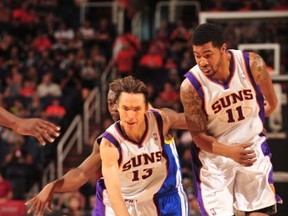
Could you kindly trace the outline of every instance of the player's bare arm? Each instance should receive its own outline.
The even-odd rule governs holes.
[[[206,116],[202,108],[202,102],[197,92],[188,80],[186,78],[181,85],[180,94],[180,98],[183,105],[185,115],[188,126],[188,129],[192,136],[192,138],[196,145],[201,149],[208,152],[223,156],[228,157],[241,164],[247,166],[251,166],[255,161],[255,154],[253,150],[247,150],[247,148],[253,144],[249,143],[238,145],[232,146],[224,144],[219,142],[213,137],[207,134],[207,121]]]
[[[265,98],[265,116],[270,116],[270,115],[275,109],[278,103],[275,91],[273,87],[272,81],[270,76],[266,68],[266,65],[264,61],[261,56],[260,56],[256,53],[250,52],[249,54],[251,71],[256,82],[259,86]]]
[[[187,130],[188,128],[185,117],[185,114],[183,113],[179,113],[172,109],[168,108],[163,108],[159,109],[155,109],[161,114],[164,124],[164,130],[165,134],[171,129],[180,129]]]
[[[52,123],[48,121],[40,119],[41,118],[22,118],[18,117],[7,111],[1,107],[0,108],[0,125],[7,127],[18,133],[22,135],[27,135],[35,137],[43,146],[47,142],[45,141],[53,142],[60,134],[60,127],[59,127]]]
[[[129,216],[129,214],[126,206],[124,202],[120,188],[120,170],[118,164],[119,154],[117,148],[105,138],[103,138],[101,142],[100,149],[100,154],[102,162],[102,172],[104,179],[105,185],[107,189],[108,194],[111,205],[115,213],[115,215],[120,216]]]

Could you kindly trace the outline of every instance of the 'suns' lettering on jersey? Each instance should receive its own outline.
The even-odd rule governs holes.
[[[123,165],[122,170],[122,171],[126,171],[132,168],[141,166],[142,165],[146,165],[154,163],[161,161],[162,156],[162,152],[160,151],[156,152],[153,152],[149,154],[144,154],[138,155],[134,157],[133,157]]]
[[[224,108],[226,108],[233,104],[235,104],[238,102],[240,102],[246,100],[251,100],[253,99],[253,95],[251,89],[244,89],[246,90],[241,90],[235,93],[230,94],[217,100],[217,101],[212,104],[212,108],[215,114],[222,110]]]

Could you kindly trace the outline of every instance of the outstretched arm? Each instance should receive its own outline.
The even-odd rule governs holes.
[[[69,171],[62,177],[46,185],[40,192],[40,193],[28,201],[26,204],[30,206],[28,213],[29,214],[33,212],[38,216],[44,215],[45,210],[51,211],[51,205],[53,198],[54,192],[64,192],[73,191],[78,189],[89,180],[90,177],[98,171],[100,171],[101,162],[100,157],[98,144],[95,141],[92,153],[76,168]]]
[[[187,130],[188,128],[185,117],[184,113],[179,113],[174,110],[169,108],[164,108],[158,109],[152,108],[158,111],[161,115],[165,123],[164,126],[165,127],[164,130],[167,131],[170,129],[180,129]]]
[[[259,86],[261,91],[264,96],[265,100],[265,116],[267,117],[271,115],[271,114],[275,109],[278,103],[275,91],[273,87],[272,81],[270,76],[266,68],[266,65],[262,57],[255,53],[251,52],[250,51],[249,55],[251,71],[256,82]]]
[[[251,166],[255,161],[255,154],[253,150],[249,150],[245,148],[247,148],[252,145],[252,143],[248,143],[236,145],[228,145],[218,142],[214,137],[210,136],[207,132],[207,121],[206,116],[202,108],[202,101],[198,95],[197,91],[194,88],[189,81],[190,80],[185,79],[181,85],[180,94],[181,101],[183,105],[184,109],[185,116],[187,123],[189,132],[191,133],[193,140],[199,148],[205,151],[230,158],[239,163],[246,166]]]
[[[46,141],[52,142],[56,139],[55,138],[59,136],[60,127],[59,127],[52,123],[48,121],[37,118],[26,118],[26,119],[18,117],[7,111],[4,108],[0,107],[0,125],[9,128],[18,133],[22,135],[27,135],[35,137],[42,145],[45,145]]]

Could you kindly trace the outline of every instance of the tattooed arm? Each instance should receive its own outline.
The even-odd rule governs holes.
[[[188,129],[192,136],[193,140],[198,147],[203,150],[212,153],[223,156],[228,157],[241,164],[245,166],[250,166],[256,161],[255,156],[256,156],[253,150],[246,149],[253,144],[251,143],[246,143],[232,146],[221,143],[207,133],[207,121],[206,116],[202,108],[202,101],[198,95],[197,91],[194,88],[189,81],[190,80],[185,79],[181,84],[180,93],[180,98],[183,105],[186,120],[188,127]]]
[[[261,91],[264,96],[265,100],[265,117],[270,116],[270,115],[275,109],[278,103],[275,91],[273,87],[272,81],[270,76],[268,72],[267,73],[266,65],[264,61],[258,54],[250,52],[249,54],[251,71],[256,82],[259,86]]]

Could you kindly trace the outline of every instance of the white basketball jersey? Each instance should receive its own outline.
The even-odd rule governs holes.
[[[210,134],[221,142],[228,144],[245,143],[253,140],[259,134],[262,132],[265,117],[264,110],[263,96],[255,82],[252,75],[249,64],[249,57],[247,52],[243,52],[239,50],[229,50],[232,56],[231,63],[230,75],[226,83],[222,83],[206,76],[202,73],[197,65],[192,68],[185,76],[189,79],[191,83],[198,92],[199,95],[203,102],[203,110],[206,112],[208,121],[207,127]]]
[[[121,129],[119,121],[108,128],[102,137],[107,139],[117,147],[120,155],[119,164],[121,172],[120,177],[122,197],[127,201],[131,200],[145,200],[152,199],[154,195],[159,190],[165,179],[168,172],[166,158],[162,155],[164,142],[162,125],[158,122],[154,113],[150,111],[145,115],[146,126],[146,130],[140,142],[136,143],[128,138]]]

